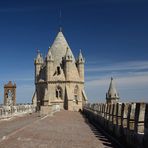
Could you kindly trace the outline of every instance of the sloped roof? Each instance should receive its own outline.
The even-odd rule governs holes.
[[[54,59],[54,67],[58,67],[56,66],[60,65],[60,64],[62,60],[62,56],[63,58],[66,54],[67,48],[69,48],[69,51],[72,56],[73,60],[74,63],[75,61],[75,59],[71,50],[62,32],[61,31],[59,32],[58,33],[51,47],[48,52],[52,52],[51,53]]]
[[[119,97],[117,92],[113,78],[111,78],[111,81],[109,87],[108,94],[109,96],[118,98]]]
[[[82,93],[83,96],[85,101],[87,101],[88,100],[85,92],[83,88]]]
[[[42,56],[40,52],[38,52],[37,57],[35,60],[36,63],[41,63],[42,65],[44,61]]]
[[[54,60],[53,67],[54,65],[54,73],[56,70],[58,65],[59,67],[62,63],[62,60],[66,55],[67,54],[71,56],[72,62],[71,67],[71,71],[70,80],[75,80],[79,81],[79,76],[78,71],[75,64],[75,59],[73,54],[64,36],[62,32],[60,30],[57,35],[51,47],[50,49],[49,47],[48,55],[51,54],[52,54],[52,56]],[[65,76],[62,68],[61,70],[61,74],[59,75],[54,74],[53,79],[54,80],[65,80]]]
[[[78,59],[78,62],[83,62],[84,64],[84,60],[81,50],[80,51]]]
[[[9,81],[8,83],[4,85],[5,88],[9,88],[10,86],[10,88],[15,87],[16,87],[16,86],[15,82],[13,86],[12,81]]]

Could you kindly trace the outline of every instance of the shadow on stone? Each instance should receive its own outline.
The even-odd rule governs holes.
[[[116,142],[111,139],[110,140],[110,136],[109,138],[105,133],[101,128],[102,127],[98,128],[99,127],[96,128],[94,124],[89,122],[89,121],[82,112],[80,112],[83,117],[86,124],[89,125],[90,128],[94,134],[98,139],[99,140],[102,142],[105,147],[112,148],[119,148],[119,146]],[[123,148],[123,146],[121,147]]]

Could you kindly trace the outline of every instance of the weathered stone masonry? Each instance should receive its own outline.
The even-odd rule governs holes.
[[[100,126],[104,128],[109,134],[113,135],[116,139],[130,147],[139,148],[147,148],[148,146],[148,104],[144,103],[119,103],[115,104],[88,104],[84,107],[83,111],[87,118],[88,118],[90,122],[95,123],[96,126]]]
[[[34,105],[30,104],[19,104],[15,106],[4,106],[0,107],[0,119],[2,119],[12,117],[16,115],[20,115],[28,113],[32,113],[36,111],[36,107]]]

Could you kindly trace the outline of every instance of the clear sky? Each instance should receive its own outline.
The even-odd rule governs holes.
[[[36,48],[40,49],[44,56],[47,52],[48,48],[52,43],[59,29],[59,9],[62,9],[62,18],[61,20],[64,34],[75,56],[79,54],[79,49],[82,49],[82,52],[86,60],[85,69],[86,90],[88,98],[91,102],[101,102],[105,101],[105,93],[107,92],[109,85],[111,76],[115,78],[117,89],[120,95],[121,101],[148,101],[148,1],[144,0],[62,0],[56,0],[52,1],[48,0],[1,0],[0,3],[0,66],[0,103],[3,103],[3,85],[10,80],[17,83],[17,102],[31,102],[32,95],[34,91],[34,59],[36,56]]]

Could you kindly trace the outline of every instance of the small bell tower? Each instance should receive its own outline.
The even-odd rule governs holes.
[[[73,59],[72,54],[71,54],[69,49],[67,46],[67,49],[65,57],[65,76],[67,81],[71,80],[70,79],[71,69],[71,67]]]
[[[117,92],[113,78],[111,76],[111,80],[108,91],[106,94],[106,103],[110,103],[113,104],[118,102],[119,100],[119,94]]]
[[[43,64],[43,58],[40,52],[39,51],[38,49],[37,57],[34,61],[35,69],[35,83],[39,82],[38,81],[39,76],[41,68]]]
[[[81,81],[84,82],[84,65],[85,61],[82,55],[81,50],[80,51],[79,56],[77,62],[77,66],[80,78]]]
[[[51,80],[52,79],[53,71],[53,64],[54,60],[52,56],[51,51],[49,51],[46,58],[46,80],[47,82]]]

